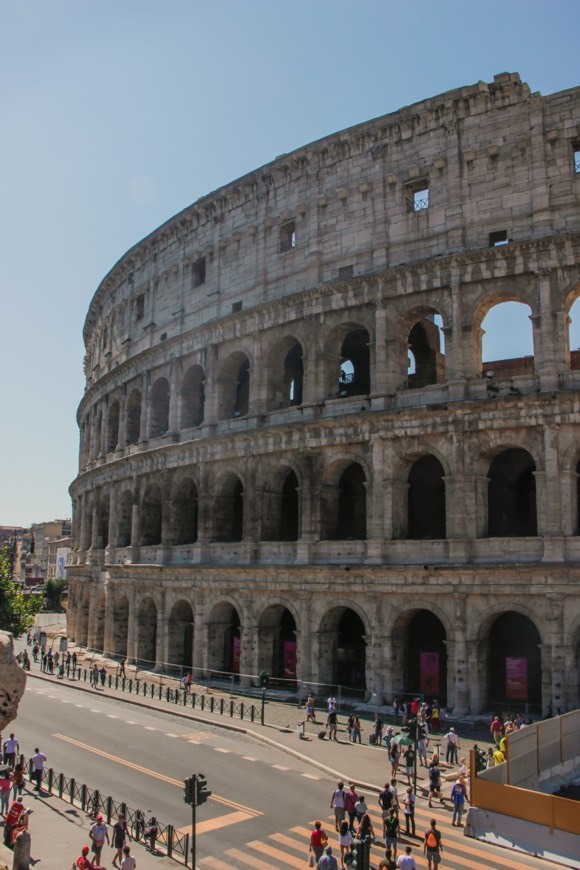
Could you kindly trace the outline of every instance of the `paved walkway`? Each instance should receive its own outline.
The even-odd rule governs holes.
[[[385,748],[368,745],[368,736],[372,729],[370,721],[363,723],[363,743],[357,746],[348,741],[345,715],[339,717],[338,741],[320,740],[317,735],[324,727],[310,722],[299,728],[298,723],[305,720],[305,711],[292,704],[270,700],[266,703],[265,724],[244,722],[219,714],[185,708],[154,699],[138,697],[116,689],[99,689],[99,694],[112,697],[133,705],[159,709],[188,720],[201,722],[233,730],[241,730],[262,742],[307,762],[312,766],[337,779],[352,780],[367,791],[379,791],[390,777],[390,766]],[[34,811],[30,818],[34,865],[41,870],[66,870],[77,855],[83,842],[88,842],[87,835],[91,822],[79,808],[70,806],[57,798],[26,793],[25,802]],[[150,856],[141,845],[134,847],[140,870],[163,864],[175,866],[170,859]],[[57,676],[40,673],[40,666],[33,663],[30,679],[56,683]],[[88,682],[64,680],[79,693],[94,693]],[[426,794],[426,770],[418,768],[418,796]],[[12,866],[12,853],[0,844],[0,865]],[[79,664],[83,669],[94,659],[78,649]],[[444,775],[454,782],[457,768],[442,764]],[[461,756],[473,745],[473,737],[462,737]],[[231,694],[212,690],[213,698],[231,699]],[[116,673],[116,662],[102,661],[110,672]],[[430,752],[442,739],[442,735],[431,737]],[[103,863],[109,867],[112,854],[105,850]],[[388,719],[390,711],[386,707],[382,712],[383,718]],[[443,790],[448,793],[453,783],[449,782]],[[403,785],[405,777],[400,775],[399,782]],[[100,666],[102,658],[94,657]],[[207,687],[199,687],[199,691],[207,691]],[[152,679],[160,680],[158,675],[152,675]],[[57,635],[58,626],[51,628]],[[323,710],[319,718],[326,719]],[[168,681],[177,687],[179,682]],[[128,677],[133,671],[127,668]],[[259,699],[253,700],[259,706]]]

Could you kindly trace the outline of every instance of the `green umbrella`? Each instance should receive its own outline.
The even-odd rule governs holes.
[[[394,743],[400,746],[410,746],[414,744],[414,741],[407,735],[402,733],[398,733],[391,739],[391,743]]]

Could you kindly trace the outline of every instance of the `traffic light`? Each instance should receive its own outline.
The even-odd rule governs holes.
[[[351,849],[352,859],[349,866],[355,870],[370,870],[371,837],[366,835],[363,839],[356,838],[353,840]]]
[[[194,778],[193,776],[184,780],[184,802],[189,805],[193,804],[194,800]]]
[[[195,778],[196,784],[196,806],[199,806],[206,802],[213,792],[207,789],[207,780],[203,774],[197,774]]]

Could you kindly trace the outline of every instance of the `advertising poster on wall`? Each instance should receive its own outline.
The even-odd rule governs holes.
[[[527,701],[528,696],[528,663],[526,658],[520,657],[506,657],[506,691],[505,696],[507,700]]]
[[[435,695],[439,694],[439,654],[435,652],[420,652],[420,691],[426,695]]]

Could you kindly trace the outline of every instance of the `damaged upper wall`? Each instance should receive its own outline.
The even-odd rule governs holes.
[[[197,201],[132,248],[107,275],[94,296],[85,325],[87,383],[147,347],[220,317],[328,282],[381,272],[396,265],[487,247],[494,240],[520,242],[579,230],[580,175],[574,168],[574,145],[580,141],[580,87],[546,97],[532,92],[516,73],[504,73],[487,82],[457,89],[324,138],[288,154]]]

